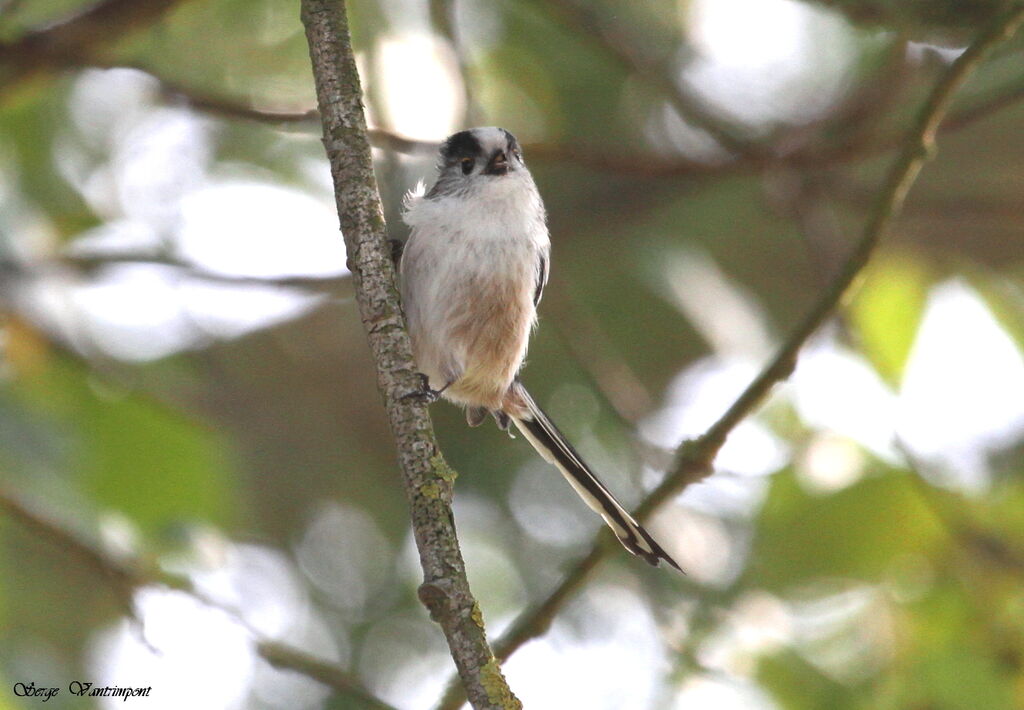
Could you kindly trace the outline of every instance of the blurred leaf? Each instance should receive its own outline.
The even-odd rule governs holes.
[[[54,158],[54,142],[64,135],[68,122],[64,89],[70,85],[71,81],[57,81],[57,91],[49,80],[40,80],[21,87],[0,106],[0,160],[4,169],[0,179],[10,178],[11,185],[20,189],[29,206],[43,209],[50,224],[63,231],[62,237],[77,232],[80,227],[95,224],[97,218],[88,211],[78,194],[59,173],[59,163]],[[0,210],[0,233],[15,230],[4,210]],[[0,234],[5,239],[9,236]]]
[[[1018,542],[1024,542],[1024,464],[1018,460],[1014,477],[996,491],[986,500],[987,508],[984,514],[986,519],[1003,526],[1005,533],[1014,535]]]
[[[926,553],[944,535],[907,474],[891,471],[868,476],[859,482],[831,495],[819,496],[808,493],[797,480],[791,468],[773,476],[770,493],[757,523],[757,535],[752,556],[754,561],[748,573],[748,583],[776,591],[783,591],[818,578],[847,577],[876,581],[883,577],[894,558],[905,553]]]
[[[0,710],[19,710],[8,697],[8,692],[0,694]],[[0,674],[0,681],[3,685],[2,686],[5,690],[11,688],[14,682],[18,682],[17,679],[9,679],[6,675]]]
[[[1017,279],[997,274],[983,273],[976,270],[969,269],[965,272],[969,282],[984,301],[993,315],[1006,332],[1013,338],[1019,350],[1024,351],[1024,283]]]
[[[882,377],[895,388],[899,383],[922,319],[931,278],[920,259],[907,254],[889,252],[880,256],[868,269],[862,285],[857,293],[850,310],[852,324],[856,329],[864,351]]]
[[[25,410],[48,415],[70,441],[68,456],[61,462],[98,507],[123,511],[148,534],[163,532],[168,525],[183,521],[201,520],[214,524],[227,525],[236,502],[231,494],[232,471],[222,436],[142,395],[119,392],[99,383],[80,365],[62,357],[54,357],[44,371],[21,379],[11,388]],[[45,458],[49,452],[37,451],[39,458]]]
[[[916,606],[913,621],[913,633],[903,654],[908,667],[883,687],[876,708],[891,708],[924,707],[945,710],[973,710],[980,707],[989,710],[1011,710],[1020,706],[1014,700],[1014,674],[1012,668],[1001,663],[977,616],[971,612],[973,601],[965,598],[962,590],[948,587],[940,590],[924,603]],[[906,682],[907,677],[915,679],[910,683]]]
[[[675,277],[667,256],[697,250],[713,261],[770,335],[786,333],[822,290],[818,264],[787,210],[789,179],[762,165],[728,164],[664,175],[660,163],[701,147],[698,138],[663,127],[665,97],[635,72],[623,69],[588,31],[540,1],[454,4],[480,118],[555,149],[558,160],[528,158],[549,211],[554,250],[552,279],[524,377],[581,449],[629,500],[637,463],[623,427],[581,394],[587,364],[561,342],[579,330],[560,298],[595,320],[610,353],[632,369],[654,402],[673,402],[664,389],[710,346],[661,289]],[[239,289],[236,302],[210,297],[187,277],[167,303],[149,302],[145,289],[123,293],[150,308],[178,312],[207,333],[208,346],[155,363],[72,362],[56,343],[19,324],[8,330],[0,373],[0,472],[71,516],[66,502],[119,510],[151,535],[179,521],[199,520],[225,528],[257,509],[251,535],[279,545],[289,564],[310,574],[288,550],[326,499],[365,509],[393,544],[409,552],[408,516],[358,308],[339,301],[286,323],[237,337],[233,315],[260,311],[260,299]],[[762,686],[784,709],[931,710],[1006,708],[1013,677],[1021,678],[1024,598],[1014,560],[1024,548],[1024,489],[1019,444],[1005,443],[992,452],[993,484],[983,497],[949,494],[945,528],[918,497],[920,481],[878,463],[865,479],[830,495],[805,491],[791,469],[754,483],[769,487],[764,503],[733,476],[715,477],[701,494],[748,505],[756,526],[745,568],[728,590],[692,589],[692,600],[707,618],[731,624],[719,597],[767,588],[786,592],[855,587],[873,602],[818,638],[799,627],[807,617],[794,614],[794,646],[738,669],[737,682]],[[78,295],[47,260],[68,237],[102,224],[134,250],[154,236],[169,255],[200,235],[212,249],[235,223],[226,209],[198,236],[190,191],[220,181],[280,183],[326,197],[328,172],[317,125],[278,129],[196,113],[212,153],[158,211],[131,201],[139,176],[163,172],[133,160],[170,140],[149,122],[167,106],[192,111],[170,97],[131,99],[142,113],[113,132],[87,130],[108,119],[92,115],[117,93],[86,101],[91,80],[119,81],[127,71],[86,76],[71,68],[5,92],[0,110],[0,239],[5,253],[41,274],[31,289],[12,289],[9,305],[29,320],[56,313],[67,341],[92,331],[75,308]],[[756,54],[779,58],[759,67],[780,79],[770,101],[807,109],[766,153],[859,151],[860,137],[901,135],[949,58],[929,47],[902,51],[906,33],[867,31],[830,44],[801,6],[781,1],[764,27],[751,27],[741,2],[734,15],[690,28],[700,15],[676,0],[633,3],[579,0],[647,57],[699,90],[701,69],[737,102],[756,96],[764,81],[737,66]],[[972,80],[953,111],[988,105],[992,116],[940,137],[941,158],[929,164],[900,223],[901,252],[881,254],[851,312],[852,329],[883,377],[898,385],[939,263],[977,271],[975,285],[1005,328],[1024,344],[1019,216],[1024,142],[1017,140],[1024,103],[1011,106],[1021,78],[1019,38]],[[306,109],[316,102],[297,0],[190,0],[111,46],[95,38],[103,62],[136,64],[194,91],[265,109]],[[44,645],[67,668],[83,666],[90,639],[121,610],[86,565],[69,563],[66,551],[0,519],[0,610],[7,628],[0,655],[8,690],[26,657]],[[555,584],[570,551],[532,542],[510,514],[509,492],[524,460],[539,465],[526,441],[511,441],[493,425],[471,432],[455,406],[432,409],[446,455],[459,471],[457,514],[472,557],[502,555],[535,601]],[[821,0],[866,23],[957,41],[972,35],[994,0]],[[399,72],[382,71],[382,42],[429,33],[427,4],[351,0],[351,24],[372,112]],[[376,623],[412,614],[426,624],[415,594],[415,575],[405,553],[392,570],[402,579],[360,616],[329,611],[324,633],[337,636],[350,668],[373,668],[365,639]],[[837,173],[837,227],[814,245],[827,260],[849,247],[840,235],[861,230],[866,206],[892,156],[810,167]],[[392,230],[404,231],[397,218],[401,194],[431,169],[431,159],[375,153]],[[1,0],[0,36],[55,19],[98,0]],[[802,74],[837,63],[849,41],[848,72],[831,95],[801,101]],[[482,584],[481,608],[509,610],[508,587]],[[666,622],[681,602],[677,586],[648,601]],[[182,411],[115,385],[122,377],[164,394]],[[606,171],[584,157],[634,161],[630,172]],[[392,654],[376,672],[396,678],[410,669]],[[807,430],[795,423],[774,429],[798,448]],[[870,639],[872,654],[825,659]],[[605,575],[634,575],[636,562],[623,557]],[[265,707],[289,706],[287,692],[259,697]],[[727,325],[730,315],[711,297],[708,311]],[[323,705],[356,710],[352,699],[336,696]],[[0,692],[0,707],[29,705]],[[290,243],[288,232],[251,236]],[[856,658],[853,673],[841,673],[843,658]],[[311,598],[321,610],[331,601],[315,591]],[[820,609],[841,612],[828,595]],[[469,574],[488,576],[488,560]]]
[[[149,32],[132,35],[120,45],[121,59],[127,63],[158,68],[161,76],[199,91],[231,96],[249,95],[270,106],[311,106],[315,103],[308,49],[299,16],[299,3],[270,0],[195,0],[179,4]]]
[[[23,1],[13,2],[5,0],[0,5],[0,39],[7,41],[14,39],[27,32],[39,30],[52,23],[64,20],[78,14],[87,8],[95,4],[95,0],[67,0]]]
[[[825,676],[793,651],[784,651],[777,654],[761,658],[758,664],[757,673],[758,682],[768,690],[781,707],[787,710],[818,710],[822,708],[833,710],[860,707],[850,689]]]
[[[994,660],[982,649],[960,643],[950,645],[935,655],[922,658],[911,675],[919,681],[904,686],[908,699],[903,705],[930,705],[951,710],[974,710],[981,707],[990,710],[1012,710],[1019,707],[1013,700],[1012,688],[1005,673],[1001,673]]]

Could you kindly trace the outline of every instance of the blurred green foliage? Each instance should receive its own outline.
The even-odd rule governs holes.
[[[797,481],[791,471],[781,471],[773,477],[772,490],[762,509],[754,560],[748,572],[752,586],[778,592],[821,579],[850,578],[869,581],[881,581],[892,564],[909,553],[927,554],[942,533],[928,508],[921,501],[916,486],[905,474],[879,472],[828,496],[809,494]]]
[[[73,478],[84,497],[100,509],[116,510],[130,517],[147,535],[158,535],[172,524],[197,520],[216,525],[229,525],[235,512],[232,503],[230,449],[225,438],[194,420],[169,409],[164,405],[104,383],[83,370],[80,364],[57,356],[39,367],[39,373],[17,379],[11,389],[10,412],[22,412],[39,426],[65,435],[57,442],[43,440],[37,450],[22,451],[24,459],[46,460],[55,447],[65,454],[50,464],[58,471]]]
[[[995,13],[1007,7],[1010,3],[999,0],[812,0],[827,6],[835,7],[854,22],[871,26],[902,31],[921,41],[963,42],[993,17]]]
[[[240,267],[205,264],[181,246],[189,200],[198,190],[231,183],[289,188],[333,207],[317,125],[228,119],[192,104],[213,96],[227,106],[298,113],[314,107],[307,48],[295,1],[190,0],[115,42],[96,37],[94,54],[68,58],[68,67],[0,88],[0,492],[159,567],[201,575],[241,553],[271,551],[276,565],[265,577],[223,584],[294,616],[287,637],[335,649],[341,664],[400,707],[419,707],[449,668],[414,593],[419,579],[413,562],[403,492],[351,291],[330,291],[260,328],[218,327],[262,312],[266,285]],[[673,446],[696,433],[734,396],[713,394],[714,405],[688,384],[740,362],[737,389],[815,301],[858,234],[897,141],[945,64],[944,48],[906,47],[905,37],[962,46],[997,3],[801,3],[848,48],[844,61],[811,56],[803,72],[762,105],[755,90],[786,67],[712,76],[710,89],[689,73],[714,46],[749,45],[751,4],[716,33],[701,35],[691,10],[709,3],[593,3],[605,31],[639,47],[658,68],[747,128],[770,157],[729,156],[666,116],[666,97],[642,72],[628,70],[610,56],[595,28],[568,22],[562,5],[523,0],[454,5],[478,122],[503,125],[523,138],[554,237],[552,276],[524,378],[613,488],[632,504],[660,477],[663,438],[648,432],[663,417]],[[655,643],[676,671],[657,676],[661,707],[699,707],[682,694],[692,677],[755,686],[772,708],[1012,709],[1024,705],[1024,465],[1019,421],[916,461],[844,428],[852,403],[834,400],[827,416],[802,404],[815,387],[799,383],[779,388],[746,440],[707,482],[691,487],[657,521],[691,575],[683,580],[616,554],[593,594],[624,589],[637,619],[651,615],[660,625]],[[890,400],[857,421],[888,422],[906,405],[906,381],[916,357],[949,364],[943,353],[919,352],[919,335],[936,293],[952,282],[976,295],[1017,354],[999,374],[1013,394],[1024,347],[1021,52],[1014,43],[967,86],[889,241],[862,276],[860,291],[812,345],[854,360]],[[543,599],[598,526],[554,473],[549,490],[527,475],[538,465],[524,441],[463,425],[463,413],[439,404],[433,411],[444,450],[458,473],[455,513],[489,628],[499,628],[530,603]],[[125,613],[111,585],[71,552],[11,520],[0,521],[0,709],[36,707],[7,691],[21,678],[59,682],[96,672],[98,639]],[[384,67],[384,40],[430,33],[427,2],[348,3],[368,104],[379,128],[389,129],[388,88],[433,58]],[[115,301],[153,310],[134,325],[145,342],[191,333],[155,361],[118,357],[125,330],[110,329],[111,313],[88,308],[87,289],[98,284],[120,283]],[[569,683],[586,643],[609,629],[580,621],[582,602],[572,602],[551,632],[558,658],[531,697],[544,698],[543,684]],[[375,151],[389,228],[397,238],[401,195],[432,172],[432,158]],[[118,258],[196,263],[151,265],[137,281],[118,282],[109,266],[78,258],[83,240],[102,229],[140,228],[144,244],[114,240]],[[81,1],[0,1],[0,41],[9,42],[90,5]],[[150,150],[159,120],[209,146],[184,177],[166,162],[126,172],[134,156]],[[782,612],[772,644],[752,649],[731,636],[746,601],[767,599]],[[267,691],[281,676],[260,676],[238,707],[275,709],[295,700]],[[989,339],[944,375],[950,383],[984,375]],[[201,246],[233,233],[230,209],[256,209],[258,199],[225,205],[226,221],[208,222]],[[85,83],[95,80],[109,100],[105,115],[83,115]],[[798,52],[814,43],[767,26],[758,40]],[[279,236],[281,259],[303,249],[301,214]],[[350,697],[309,699],[307,707],[359,708]],[[963,421],[958,402],[934,414],[934,426]],[[226,293],[234,299],[232,317],[202,309]],[[131,189],[167,171],[154,200]],[[233,255],[240,265],[259,250],[260,234]],[[59,697],[50,707],[89,708],[89,701]],[[544,520],[556,533],[539,539],[528,528]],[[137,67],[148,74],[108,72],[104,67]],[[826,73],[837,81],[824,88],[812,82]]]
[[[926,302],[928,289],[932,284],[927,274],[923,272],[923,260],[897,254],[887,254],[868,269],[851,310],[851,316],[864,350],[880,374],[893,386],[897,388],[911,350]]]

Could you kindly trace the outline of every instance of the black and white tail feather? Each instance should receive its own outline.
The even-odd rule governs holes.
[[[438,179],[428,193],[421,187],[407,198],[404,218],[412,231],[401,258],[402,298],[417,365],[424,376],[424,390],[466,408],[468,424],[479,425],[490,412],[503,430],[513,421],[542,457],[557,467],[585,502],[600,514],[627,550],[656,567],[662,559],[678,570],[679,566],[612,496],[517,380],[549,270],[550,242],[543,203],[514,136],[499,127],[483,127],[455,133],[441,145]]]
[[[620,542],[628,551],[656,567],[662,559],[682,573],[681,568],[652,537],[622,506],[593,473],[582,458],[557,427],[536,403],[522,384],[517,382],[514,387],[529,411],[528,415],[519,418],[512,416],[512,421],[541,456],[559,469],[575,490],[591,509],[600,514]]]

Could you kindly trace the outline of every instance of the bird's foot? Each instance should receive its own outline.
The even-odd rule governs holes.
[[[420,380],[420,388],[401,396],[400,400],[405,401],[414,400],[426,404],[431,404],[439,399],[441,395],[449,385],[447,385],[439,390],[432,389],[429,385],[429,377],[423,373],[416,373]]]

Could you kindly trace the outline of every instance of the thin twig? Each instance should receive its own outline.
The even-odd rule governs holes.
[[[933,216],[937,218],[1000,218],[1017,220],[1024,216],[1024,205],[1015,194],[1009,198],[984,194],[964,195],[955,195],[927,194],[915,199],[912,206],[908,206],[907,215]],[[861,209],[869,205],[873,196],[866,186],[845,176],[831,174],[824,182],[841,201],[857,209]]]
[[[160,89],[165,98],[183,103],[194,110],[225,119],[252,121],[277,126],[289,124],[299,124],[311,129],[319,123],[319,113],[314,109],[304,111],[270,110],[260,109],[235,100],[185,87],[181,84],[158,78]]]
[[[664,503],[711,473],[713,461],[732,429],[758,406],[775,384],[787,378],[795,367],[797,354],[807,340],[827,319],[848,292],[902,207],[908,192],[924,164],[935,152],[935,133],[956,92],[996,45],[1012,36],[1024,19],[1024,5],[1018,4],[994,21],[945,72],[918,113],[913,128],[906,137],[901,152],[891,169],[861,236],[836,277],[781,347],[775,356],[726,412],[699,438],[686,442],[679,448],[676,466],[637,508],[636,517],[643,523]],[[583,583],[614,546],[605,529],[586,556],[572,568],[557,588],[540,603],[520,616],[505,635],[494,644],[497,657],[502,661],[528,641],[543,634],[560,608]],[[449,688],[437,710],[456,710],[462,702],[458,689],[450,683]]]
[[[906,97],[904,89],[909,79],[909,67],[906,61],[906,38],[898,35],[893,37],[874,67],[864,72],[865,76],[858,78],[857,86],[835,102],[826,113],[809,122],[781,129],[774,139],[776,151],[782,156],[791,157],[795,155],[818,154],[837,148],[844,152],[852,147],[867,145],[894,108]],[[904,136],[900,131],[896,143]]]
[[[546,321],[561,343],[591,382],[595,390],[625,428],[634,429],[639,420],[651,412],[654,407],[653,399],[645,386],[626,360],[618,352],[598,321],[588,309],[577,304],[564,287],[549,284],[546,295],[547,310],[554,318]]]
[[[902,438],[897,436],[894,442],[895,447],[902,456],[909,471],[910,479],[917,496],[939,524],[945,529],[951,540],[959,546],[970,559],[987,561],[997,568],[1019,577],[1024,576],[1024,554],[1012,546],[1003,538],[975,522],[970,514],[957,504],[959,497],[956,493],[938,488],[928,480],[928,465],[918,457]]]
[[[78,66],[87,62],[99,47],[112,44],[121,37],[135,30],[151,24],[183,0],[103,0],[91,7],[67,19],[0,45],[0,84],[6,92],[38,74],[69,66]]]
[[[432,26],[435,30],[446,39],[455,55],[463,90],[464,109],[459,124],[466,126],[476,125],[482,115],[482,111],[477,101],[473,85],[472,69],[466,48],[457,26],[454,0],[428,0]]]
[[[573,165],[590,170],[651,178],[709,177],[735,175],[781,165],[796,169],[822,169],[871,157],[899,146],[904,134],[901,130],[885,134],[819,147],[780,152],[777,156],[765,154],[746,154],[728,162],[713,163],[674,156],[670,159],[653,155],[617,155],[610,151],[542,142],[526,144],[524,150],[530,160]],[[320,116],[316,109],[297,110],[257,108],[237,98],[208,93],[163,78],[149,67],[121,62],[107,62],[94,58],[66,57],[63,66],[106,68],[132,68],[146,73],[158,82],[160,92],[166,99],[178,102],[194,110],[224,119],[250,121],[280,128],[293,127],[306,131],[316,125]],[[964,129],[1024,99],[1024,85],[1014,85],[953,114],[941,126],[942,133]],[[371,144],[375,147],[404,154],[426,156],[435,155],[440,140],[417,140],[385,130],[371,128],[368,132]]]
[[[889,132],[874,136],[865,136],[862,140],[839,143],[817,149],[808,149],[784,157],[780,160],[791,167],[817,168],[842,164],[879,154],[899,147],[903,141],[906,132],[902,129],[894,129]],[[991,95],[955,112],[951,113],[938,130],[943,134],[963,130],[991,116],[999,111],[1010,107],[1024,99],[1024,83],[1010,85],[1004,89],[993,91]]]
[[[974,104],[951,114],[942,126],[942,130],[959,130],[969,126],[1019,102],[1024,99],[1024,82],[1004,90],[996,91],[990,96],[978,101]]]
[[[323,129],[323,140],[330,163],[338,211],[360,311],[376,366],[378,381],[398,453],[411,512],[413,530],[425,578],[418,595],[442,629],[473,708],[502,709],[522,707],[509,688],[487,641],[480,608],[471,594],[453,522],[451,503],[455,475],[441,455],[424,402],[404,396],[420,387],[399,300],[395,273],[373,168],[362,103],[362,91],[351,44],[345,3],[337,0],[301,0],[302,20],[305,24]]]
[[[393,706],[383,701],[364,688],[356,676],[334,664],[291,646],[274,641],[259,641],[256,646],[258,654],[275,668],[291,670],[335,689],[342,689],[349,695],[359,698],[365,706],[374,710],[396,710]]]
[[[323,684],[342,694],[359,698],[366,705],[377,710],[396,710],[392,706],[382,701],[365,688],[355,676],[336,665],[315,657],[302,650],[280,642],[261,638],[236,610],[225,606],[197,591],[187,577],[167,572],[153,565],[146,565],[138,560],[115,560],[94,544],[23,502],[10,492],[0,488],[0,512],[21,525],[36,536],[49,542],[66,553],[83,561],[100,577],[108,582],[118,599],[128,608],[130,615],[134,616],[133,592],[144,587],[161,586],[188,594],[204,605],[224,612],[243,625],[253,636],[257,653],[273,666],[294,671]],[[136,619],[140,624],[145,620]]]
[[[760,155],[744,155],[729,163],[712,163],[679,157],[668,158],[652,155],[617,155],[606,150],[592,150],[584,146],[570,146],[548,143],[530,143],[523,147],[530,160],[572,163],[585,168],[621,174],[654,177],[682,177],[700,175],[729,175],[782,163],[792,168],[824,168],[866,158],[899,147],[906,131],[895,130],[889,133],[814,149],[802,149],[770,158]],[[225,118],[246,120],[272,125],[295,124],[312,127],[318,118],[316,109],[298,111],[257,109],[235,99],[196,91],[179,83],[169,82],[145,67],[135,67],[149,74],[160,83],[162,93],[198,111]],[[941,133],[963,130],[1024,99],[1024,82],[995,91],[990,96],[951,114],[941,125]],[[440,140],[416,140],[381,129],[369,129],[372,146],[410,155],[433,155]],[[843,133],[828,127],[828,133]]]
[[[103,268],[118,265],[158,266],[171,268],[181,275],[203,281],[228,285],[264,287],[294,288],[316,293],[323,293],[335,296],[351,296],[352,287],[350,275],[346,274],[331,276],[292,276],[268,277],[231,274],[210,270],[196,264],[169,256],[128,253],[110,253],[84,256],[69,254],[27,264],[0,259],[0,275],[8,278],[21,277],[45,277],[54,270],[68,269],[87,274]]]
[[[625,71],[635,73],[653,88],[662,93],[682,119],[707,133],[724,148],[738,156],[761,155],[763,150],[742,135],[742,129],[730,123],[724,116],[717,114],[696,96],[682,88],[674,76],[670,66],[664,66],[648,57],[621,27],[617,26],[610,17],[601,16],[591,5],[581,0],[550,0],[545,6],[554,11],[575,36],[583,36],[596,44]]]
[[[832,283],[782,346],[776,356],[725,414],[695,443],[710,463],[731,430],[757,406],[774,384],[788,377],[795,366],[797,354],[807,340],[828,318],[864,267],[904,204],[907,194],[924,164],[935,152],[935,135],[955,93],[997,44],[1016,30],[1024,11],[1021,7],[1016,7],[978,38],[947,70],[929,96],[905,141],[902,151],[890,171],[860,238]]]
[[[784,152],[777,156],[745,155],[727,163],[712,163],[675,156],[670,159],[654,155],[618,155],[607,150],[594,150],[584,146],[571,146],[542,142],[525,144],[524,151],[530,160],[570,164],[597,171],[654,178],[714,176],[734,175],[780,165],[796,169],[822,169],[872,157],[900,146],[906,131],[895,130],[881,135],[864,137],[858,141],[846,141],[828,146]],[[200,93],[179,84],[169,83],[155,75],[164,94],[193,108],[222,118],[239,119],[274,125],[313,125],[318,116],[316,110],[296,111],[258,109],[229,98]],[[940,128],[943,134],[964,129],[1024,100],[1024,84],[1013,85],[950,115]],[[374,147],[412,155],[434,155],[440,140],[416,140],[381,129],[369,129],[369,138]]]
[[[126,564],[117,562],[90,545],[77,533],[62,527],[35,510],[9,491],[0,487],[0,512],[15,521],[38,537],[61,549],[71,553],[93,571],[103,578],[107,580],[119,602],[129,616],[136,617],[132,594],[133,589],[137,586],[139,575],[137,570]]]

